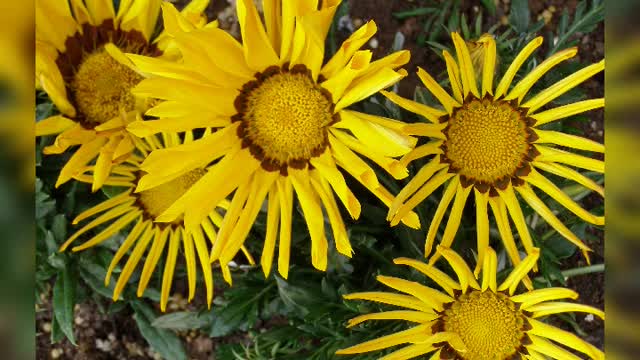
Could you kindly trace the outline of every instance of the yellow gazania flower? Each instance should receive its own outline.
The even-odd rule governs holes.
[[[127,187],[125,191],[83,212],[72,221],[76,224],[100,214],[70,237],[61,247],[62,252],[81,236],[103,224],[109,225],[82,244],[71,248],[75,253],[101,243],[133,223],[133,227],[112,260],[105,278],[105,285],[108,286],[113,271],[125,254],[133,247],[132,251],[118,278],[113,295],[113,301],[117,300],[145,252],[148,251],[137,289],[137,295],[142,296],[157,264],[166,247],[166,257],[161,290],[161,310],[165,311],[168,298],[172,283],[178,252],[181,247],[186,261],[190,301],[194,297],[196,282],[196,256],[199,260],[207,292],[207,301],[210,306],[213,296],[213,287],[212,268],[209,261],[209,245],[206,238],[213,244],[217,235],[215,229],[220,227],[223,217],[214,209],[199,225],[187,231],[181,218],[169,223],[156,223],[157,217],[206,173],[205,168],[196,168],[162,185],[149,190],[133,193],[143,174],[139,167],[140,162],[130,159],[125,163],[115,165],[112,172],[105,180],[106,185]],[[184,142],[174,133],[162,135],[162,142],[155,134],[142,140],[136,139],[137,150],[146,156],[151,151],[161,148],[182,144]],[[192,132],[186,132],[184,143],[191,143],[193,139]],[[247,251],[242,247],[250,263],[255,263]],[[97,171],[96,166],[91,166],[89,171]],[[220,205],[228,208],[228,202]]]
[[[494,359],[498,360],[515,359],[581,359],[565,349],[555,344],[551,340],[585,354],[593,359],[604,359],[604,354],[600,350],[573,334],[542,322],[538,318],[553,314],[569,312],[584,312],[593,314],[604,320],[604,312],[590,306],[556,300],[567,299],[577,299],[578,294],[572,290],[564,288],[542,288],[514,295],[516,289],[527,273],[531,271],[539,256],[539,251],[536,247],[509,275],[498,287],[496,277],[497,258],[493,249],[487,247],[482,274],[482,284],[478,283],[479,278],[473,274],[463,259],[453,250],[438,246],[437,251],[448,261],[458,277],[456,281],[434,267],[413,259],[397,258],[394,263],[409,266],[426,275],[446,292],[439,291],[416,282],[390,276],[378,276],[378,281],[405,294],[382,292],[367,292],[348,294],[343,298],[365,300],[402,307],[407,309],[361,315],[350,320],[347,327],[352,327],[368,320],[401,320],[417,324],[412,328],[337,351],[336,354],[356,354],[384,349],[403,344],[411,344],[379,359],[388,360],[402,360],[433,353],[430,359],[448,359],[471,360]]]
[[[582,208],[538,170],[569,179],[604,196],[603,188],[571,167],[603,173],[604,162],[557,148],[561,147],[603,153],[604,146],[588,139],[555,131],[541,129],[542,125],[593,109],[605,106],[603,98],[582,101],[542,111],[537,111],[562,94],[604,69],[604,61],[586,67],[532,96],[527,96],[532,86],[555,65],[574,56],[577,52],[576,47],[561,51],[540,64],[510,89],[511,82],[523,63],[542,42],[542,37],[535,38],[519,53],[493,91],[493,80],[496,58],[496,44],[492,37],[483,37],[479,40],[485,48],[482,74],[475,75],[467,46],[457,33],[452,34],[457,56],[457,63],[447,51],[443,51],[453,95],[449,95],[427,72],[419,68],[418,75],[427,88],[440,102],[445,110],[437,109],[402,98],[392,93],[384,92],[385,96],[402,107],[425,117],[431,123],[417,123],[406,126],[407,133],[433,138],[427,144],[419,146],[402,159],[406,163],[425,156],[431,159],[397,196],[390,208],[388,216],[392,226],[439,187],[444,185],[445,189],[427,233],[425,249],[425,257],[429,255],[446,209],[454,202],[440,243],[448,248],[454,240],[468,196],[473,192],[475,198],[479,260],[475,273],[479,272],[489,241],[488,205],[493,211],[502,240],[514,266],[521,261],[510,227],[509,217],[513,220],[526,252],[531,254],[533,243],[524,218],[516,192],[544,219],[563,236],[581,249],[585,255],[590,249],[562,223],[532,189],[531,185],[544,192],[582,219],[592,224],[604,225],[604,216],[595,216]],[[476,79],[482,84],[479,90]]]
[[[354,220],[360,216],[360,203],[347,185],[339,167],[346,171],[388,206],[394,197],[379,182],[372,168],[362,157],[370,159],[398,179],[408,176],[406,167],[393,158],[407,153],[415,146],[416,140],[401,133],[402,122],[345,109],[407,76],[404,70],[394,70],[408,62],[410,52],[402,51],[371,62],[372,51],[358,51],[377,31],[373,21],[366,24],[345,41],[336,54],[323,66],[324,40],[339,1],[263,1],[266,30],[252,0],[238,0],[237,9],[243,41],[242,45],[221,29],[204,29],[175,35],[174,40],[182,52],[185,64],[171,66],[160,60],[137,55],[127,55],[141,71],[154,75],[133,89],[134,94],[166,100],[146,113],[160,119],[132,123],[127,127],[133,134],[143,136],[160,131],[179,131],[206,126],[219,128],[212,136],[185,146],[153,152],[141,166],[149,174],[142,178],[137,191],[149,189],[187,172],[214,162],[208,173],[159,217],[158,221],[172,221],[183,214],[187,227],[198,223],[219,202],[233,192],[233,198],[218,237],[219,247],[212,249],[211,261],[219,259],[226,279],[230,281],[227,265],[241,247],[264,201],[268,195],[267,228],[261,262],[265,275],[270,272],[276,241],[279,236],[278,271],[286,278],[288,274],[293,198],[297,195],[308,226],[311,240],[313,266],[322,270],[326,269],[328,240],[325,234],[323,208],[328,217],[338,252],[351,257],[352,250],[334,193]],[[407,213],[401,221],[414,228],[420,227],[416,213]],[[165,3],[163,17],[172,22],[174,10],[170,4]]]
[[[152,36],[155,29],[162,0],[123,0],[116,11],[112,0],[73,0],[69,1],[51,0],[36,0],[36,86],[46,92],[61,113],[40,121],[36,125],[36,136],[59,134],[53,145],[44,149],[45,154],[59,154],[76,145],[80,146],[61,171],[56,186],[85,173],[88,164],[97,157],[93,181],[93,191],[99,189],[109,174],[112,165],[121,162],[129,156],[135,147],[130,135],[125,131],[126,124],[135,119],[136,113],[147,109],[146,101],[131,94],[130,89],[142,79],[141,75],[129,68],[126,59],[120,51],[133,52],[150,56],[170,57],[172,53],[168,35],[164,32],[154,40]],[[184,21],[193,27],[202,25],[207,21],[200,16],[209,0],[194,0],[183,11]]]

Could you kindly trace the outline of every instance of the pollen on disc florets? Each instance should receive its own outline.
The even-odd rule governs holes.
[[[523,342],[528,338],[524,331],[529,327],[525,316],[511,300],[505,294],[488,291],[481,292],[475,290],[459,295],[454,302],[447,304],[437,325],[439,331],[446,331],[458,334],[467,348],[466,352],[457,354],[457,358],[468,360],[497,360],[510,359],[517,354],[525,351]]]
[[[482,99],[470,97],[445,120],[449,122],[444,131],[446,139],[442,146],[443,150],[443,161],[449,163],[451,171],[458,173],[464,186],[474,185],[483,192],[495,187],[504,189],[510,181],[519,182],[518,176],[524,176],[530,169],[528,163],[535,156],[537,151],[532,144],[537,138],[530,126],[534,121],[526,116],[526,110],[520,109],[509,101],[495,100],[488,96]]]
[[[136,100],[130,90],[141,81],[142,77],[132,70],[113,59],[103,48],[86,56],[79,67],[71,85],[77,107],[87,124],[96,123],[103,123],[121,114],[122,111],[127,112],[135,108]]]
[[[150,220],[154,220],[173,204],[177,200],[186,192],[199,180],[206,174],[206,170],[202,169],[195,169],[170,181],[156,187],[137,193],[137,197],[138,205],[143,209],[145,214]]]
[[[256,79],[245,84],[235,102],[238,113],[232,119],[241,122],[237,132],[243,143],[243,147],[248,147],[253,155],[262,162],[263,168],[269,171],[279,171],[286,175],[288,167],[303,168],[307,165],[310,158],[321,155],[328,143],[327,127],[339,120],[338,114],[334,114],[334,106],[330,93],[317,84],[313,79],[309,70],[304,65],[298,64],[289,69],[287,65],[280,67],[273,66],[256,75]]]

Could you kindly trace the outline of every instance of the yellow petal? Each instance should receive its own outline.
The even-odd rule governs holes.
[[[322,87],[326,89],[332,94],[332,98],[337,100],[341,98],[346,90],[357,76],[369,66],[371,59],[372,53],[369,49],[364,51],[357,51],[346,66],[339,71],[332,77],[321,84]]]
[[[454,290],[461,290],[459,283],[452,279],[446,274],[433,266],[417,260],[406,258],[394,258],[394,264],[398,264],[407,265],[426,275],[434,281],[446,291],[450,296],[454,296]]]
[[[122,229],[128,225],[132,221],[139,217],[142,213],[141,209],[136,211],[133,211],[121,217],[99,233],[89,240],[82,244],[78,246],[73,247],[72,250],[73,252],[84,250],[88,248],[99,244],[108,239]]]
[[[411,295],[426,303],[430,307],[437,311],[443,311],[443,304],[455,301],[452,297],[446,295],[438,291],[427,287],[418,283],[394,277],[378,275],[376,279],[380,282],[394,289]]]
[[[442,54],[446,62],[447,72],[454,97],[458,103],[463,103],[462,88],[461,90],[462,84],[460,78],[459,66],[448,51],[444,50]]]
[[[569,152],[544,146],[537,146],[537,148],[541,154],[534,160],[540,162],[557,162],[601,173],[604,173],[604,162],[600,160],[594,159]]]
[[[572,180],[585,187],[596,192],[604,198],[604,191],[603,187],[598,184],[594,181],[578,172],[572,169],[559,164],[554,163],[536,162],[531,163],[537,168],[568,179]]]
[[[280,220],[280,206],[279,197],[277,189],[277,186],[271,188],[268,197],[267,221],[265,238],[260,263],[266,279],[269,275],[273,261],[273,259]]]
[[[194,242],[196,248],[196,252],[198,256],[201,266],[204,279],[207,297],[207,304],[209,309],[210,309],[213,297],[213,293],[214,289],[213,284],[212,269],[209,262],[209,254],[207,248],[206,242],[203,235],[201,228],[197,227],[192,233]]]
[[[418,146],[410,152],[401,158],[401,162],[406,166],[413,161],[430,155],[443,154],[442,149],[440,148],[443,142],[442,140],[436,140],[434,141],[430,141],[429,143]]]
[[[402,130],[405,134],[414,135],[439,139],[446,139],[446,135],[444,135],[443,130],[447,125],[447,123],[434,124],[422,123],[412,123],[404,126]]]
[[[477,88],[477,81],[469,52],[465,42],[456,31],[451,34],[453,40],[460,68],[461,79],[463,87],[463,97],[466,97],[471,91],[477,98],[481,98]]]
[[[495,293],[497,292],[496,273],[497,275],[497,257],[495,251],[491,247],[487,246],[484,251],[486,251],[484,258],[482,269],[482,291],[486,291],[488,289]]]
[[[454,107],[459,107],[460,103],[455,100],[433,79],[430,74],[420,67],[418,67],[417,73],[422,82],[427,88],[438,100],[443,106],[448,113],[451,113]]]
[[[36,33],[38,39],[44,39],[55,46],[58,50],[62,52],[66,50],[65,43],[66,39],[79,30],[79,26],[71,15],[71,11],[68,2],[58,2],[47,0],[39,0],[35,2],[35,13]]]
[[[97,25],[102,23],[106,20],[115,18],[115,12],[112,0],[85,0],[86,6],[93,20],[93,24]],[[139,3],[144,1],[138,1]]]
[[[484,57],[482,75],[482,96],[488,93],[493,96],[493,79],[495,70],[496,60],[496,44],[493,36],[489,36],[481,38],[484,49]]]
[[[449,248],[453,242],[461,221],[462,215],[466,201],[472,189],[471,186],[465,188],[460,185],[458,185],[456,189],[456,196],[453,203],[441,242],[441,246]],[[433,259],[429,261],[436,261]]]
[[[163,251],[169,235],[170,229],[167,227],[163,229],[156,228],[151,247],[144,264],[137,290],[137,296],[141,297],[144,293],[152,274]]]
[[[431,333],[429,327],[425,325],[419,325],[409,329],[368,341],[362,343],[345,349],[336,350],[336,355],[354,354],[374,351],[391,347],[401,344],[414,342],[423,337],[425,333]]]
[[[335,158],[337,164],[345,170],[361,183],[369,188],[376,188],[380,186],[376,175],[372,168],[366,163],[350,149],[330,133],[329,136],[329,141],[333,157]]]
[[[160,303],[161,311],[164,312],[166,311],[166,306],[171,288],[172,282],[173,280],[178,251],[180,243],[180,232],[177,230],[171,230],[170,240],[164,269],[163,273],[161,293]]]
[[[478,256],[476,268],[474,270],[474,274],[477,278],[481,267],[487,266],[485,255],[488,252],[494,252],[489,246],[490,229],[489,224],[487,203],[488,203],[488,193],[482,193],[476,189],[474,191],[475,195],[476,213],[476,224],[477,244]],[[483,272],[483,290],[486,290],[484,279],[486,276],[486,272]],[[493,260],[489,260],[489,265],[491,265]],[[493,281],[495,284],[495,273]],[[494,286],[492,290],[496,291]]]
[[[480,286],[477,282],[472,272],[462,257],[457,253],[451,249],[440,246],[437,246],[437,252],[439,253],[444,257],[445,257],[456,273],[463,293],[466,292],[469,286],[473,289],[479,290]]]
[[[525,250],[527,254],[531,254],[534,247],[532,239],[528,229],[527,224],[521,209],[520,204],[516,196],[512,185],[510,183],[505,190],[498,189],[499,195],[506,205],[509,214],[515,225]]]
[[[337,111],[341,110],[355,103],[365,99],[383,89],[385,89],[391,86],[407,76],[407,72],[405,70],[401,69],[397,71],[388,68],[384,68],[372,75],[353,82],[336,104],[335,109]]]
[[[586,245],[570,230],[566,227],[533,191],[528,184],[523,184],[525,185],[516,188],[521,195],[529,205],[535,211],[550,225],[560,234],[583,251],[591,251],[591,249]]]
[[[553,340],[568,347],[576,350],[588,355],[593,359],[604,359],[604,354],[597,348],[573,334],[569,332],[533,319],[528,320],[533,327],[528,333]]]
[[[343,176],[336,166],[334,161],[329,152],[324,152],[321,156],[317,157],[311,158],[310,162],[322,177],[327,180],[338,196],[342,203],[347,209],[353,219],[359,219],[361,208],[360,203],[347,185]]]
[[[540,255],[540,252],[538,248],[534,248],[525,259],[515,267],[504,281],[498,288],[498,291],[504,291],[508,289],[510,294],[512,296],[521,280],[525,278],[529,272],[533,269]]]
[[[571,48],[562,50],[554,54],[538,65],[518,83],[513,88],[505,97],[505,100],[518,99],[519,104],[533,85],[552,68],[558,64],[575,56],[578,50],[575,46]]]
[[[499,98],[503,95],[507,93],[513,79],[518,71],[522,65],[537,48],[542,44],[543,40],[543,36],[538,36],[528,43],[515,58],[510,65],[502,78],[497,86],[494,98]]]
[[[456,194],[459,183],[459,177],[454,177],[447,185],[439,202],[430,224],[425,241],[425,251],[424,256],[427,257],[431,254],[437,233],[440,227],[441,222],[447,209],[448,209],[449,205]]]
[[[246,62],[251,69],[255,71],[262,71],[268,67],[279,63],[279,58],[272,47],[265,30],[262,24],[258,13],[252,0],[239,0],[236,4],[238,19],[243,41],[244,55]]]
[[[331,129],[331,134],[335,136],[336,139],[344,144],[352,150],[370,159],[381,167],[396,179],[402,179],[408,177],[408,170],[397,160],[387,156],[381,151],[376,148],[371,147],[343,131],[338,129]]]
[[[36,122],[35,129],[35,137],[41,136],[58,134],[63,132],[76,124],[74,121],[67,118],[61,115],[57,115],[46,118],[40,121]]]
[[[358,316],[349,320],[347,327],[350,328],[355,326],[365,321],[372,320],[402,320],[422,324],[428,323],[438,318],[438,315],[426,313],[418,311],[404,310],[396,310],[394,311],[388,311],[376,313],[372,313]]]
[[[58,187],[67,181],[71,179],[74,175],[79,174],[81,169],[83,168],[92,160],[97,156],[102,146],[107,142],[107,138],[103,137],[97,137],[80,147],[67,162],[61,170],[55,186]]]
[[[124,241],[119,247],[117,251],[111,261],[105,277],[105,281],[104,282],[105,286],[108,286],[110,282],[112,272],[122,258],[128,251],[134,243],[138,240],[139,236],[150,229],[153,224],[149,221],[145,221],[141,218],[140,218],[128,235]]]
[[[522,309],[527,310],[531,306],[551,300],[567,299],[578,299],[578,293],[570,289],[557,287],[553,287],[551,288],[536,289],[517,295],[509,297],[514,302],[519,302]]]
[[[331,226],[336,247],[339,253],[348,257],[352,257],[353,250],[351,246],[343,220],[328,182],[322,178],[316,171],[313,171],[311,179],[311,184],[321,200],[327,214]]]
[[[196,279],[196,263],[194,247],[194,243],[191,234],[187,232],[184,228],[180,228],[181,233],[182,237],[182,242],[186,264],[187,273],[188,291],[188,301],[190,302],[195,295]]]
[[[529,113],[532,113],[538,109],[586,80],[599,72],[604,70],[605,64],[604,59],[599,62],[586,67],[568,76],[542,91],[522,105],[522,107],[527,108]]]
[[[114,301],[118,299],[121,293],[132,274],[147,247],[149,242],[153,236],[155,231],[153,227],[149,227],[138,240],[135,247],[125,265],[117,281],[114,289],[113,298]]]
[[[603,320],[605,320],[605,314],[602,310],[586,305],[574,303],[564,302],[546,302],[533,305],[528,307],[528,311],[532,312],[535,318],[549,315],[553,314],[569,312],[582,312],[592,314],[597,316]]]
[[[280,234],[278,260],[278,271],[283,278],[287,279],[288,275],[291,239],[292,214],[293,208],[293,186],[289,177],[277,180],[278,192],[280,203],[280,216],[281,220],[280,225]]]
[[[395,351],[385,356],[380,358],[380,360],[402,360],[411,359],[430,352],[436,349],[432,344],[413,344],[400,349]],[[439,353],[437,357],[432,357],[432,359],[439,359]]]
[[[281,1],[277,0],[263,0],[262,2],[266,31],[269,37],[269,39],[276,53],[280,52],[282,23],[282,5]]]
[[[450,173],[446,169],[442,169],[437,174],[432,177],[406,202],[401,206],[398,209],[391,220],[391,226],[394,226],[398,224],[400,219],[404,218],[407,214],[425,199],[439,187],[450,178],[455,175]]]
[[[347,129],[361,142],[367,146],[376,149],[385,156],[394,157],[402,156],[410,151],[415,143],[413,139],[398,132],[391,130],[372,122],[366,120],[357,116],[357,112],[342,111],[340,114],[341,119],[339,123],[341,128]]]
[[[572,212],[582,219],[593,224],[600,225],[604,225],[604,216],[596,216],[584,209],[548,179],[533,169],[532,169],[531,173],[526,176],[526,181],[539,188]]]
[[[554,359],[565,360],[580,360],[580,357],[576,356],[564,349],[540,337],[533,335],[529,335],[529,336],[533,344],[527,345],[527,348],[531,348],[538,352]]]
[[[411,197],[415,192],[432,178],[436,172],[446,166],[440,163],[439,156],[435,158],[421,168],[418,172],[401,190],[392,202],[387,216],[387,220],[391,220],[397,212],[398,209],[402,206],[403,202]]]
[[[411,100],[406,99],[392,92],[382,90],[379,92],[386,97],[391,101],[401,107],[409,111],[422,116],[428,120],[433,123],[439,123],[439,118],[447,114],[446,112]]]
[[[309,182],[309,175],[307,169],[303,170],[290,170],[289,172],[293,186],[301,205],[306,223],[309,229],[309,233],[311,238],[311,245],[312,265],[317,269],[325,271],[327,266],[327,257],[328,243],[325,235],[324,226],[324,219],[320,202]]]
[[[604,153],[605,149],[604,145],[584,137],[564,133],[556,131],[544,130],[536,129],[535,132],[540,138],[534,142],[539,143],[549,143],[571,148],[595,152]]]
[[[377,27],[374,21],[369,21],[353,33],[348,39],[343,42],[341,46],[321,70],[321,74],[326,78],[330,79],[349,62],[351,58],[355,53],[358,50],[376,33]],[[283,48],[285,39],[286,40],[283,34]]]
[[[598,99],[593,99],[585,100],[562,106],[553,108],[539,113],[528,115],[536,120],[536,127],[547,123],[565,118],[594,109],[604,107],[605,101],[603,97]]]
[[[343,295],[343,298],[347,300],[354,300],[354,299],[371,301],[385,304],[392,305],[429,313],[435,314],[434,310],[425,303],[412,296],[393,293],[381,292],[361,292],[359,293],[354,293]]]
[[[115,150],[123,139],[121,136],[111,136],[109,140],[100,150],[94,169],[94,180],[92,184],[92,192],[95,192],[100,189],[109,175],[113,162]]]
[[[130,195],[132,190],[127,190],[116,196],[104,201],[97,205],[89,209],[84,211],[75,218],[72,222],[73,225],[75,225],[81,221],[92,216],[96,214],[110,209],[114,207],[130,200],[134,200]]]
[[[245,204],[253,186],[255,186],[255,182],[250,180],[239,185],[233,196],[231,203],[224,216],[219,228],[220,230],[210,254],[210,262],[220,259],[220,255],[227,244],[227,241],[233,231],[240,216],[244,208]]]

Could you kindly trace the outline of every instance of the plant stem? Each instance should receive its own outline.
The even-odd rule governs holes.
[[[604,263],[600,264],[597,264],[589,266],[576,268],[565,270],[561,272],[562,276],[566,279],[574,276],[583,275],[592,273],[603,272],[605,269],[605,264]],[[539,281],[544,281],[544,277],[540,276],[535,278],[534,280]]]

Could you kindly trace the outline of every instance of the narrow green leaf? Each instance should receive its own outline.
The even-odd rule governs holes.
[[[151,324],[154,327],[162,329],[167,329],[177,331],[182,330],[199,329],[208,323],[208,319],[197,312],[181,311],[163,315],[155,319]]]
[[[529,26],[530,18],[530,11],[528,3],[528,0],[512,0],[511,5],[511,11],[509,20],[510,24],[514,27],[517,32],[522,33],[526,32]]]
[[[58,322],[61,331],[62,331],[72,344],[76,345],[76,342],[73,331],[74,315],[75,295],[76,279],[73,271],[70,271],[67,267],[62,272],[58,274],[53,290],[53,308],[54,316]]]
[[[418,8],[406,11],[398,12],[393,13],[392,15],[398,19],[404,19],[410,17],[425,15],[437,12],[439,10],[438,8],[426,7],[421,7],[423,8]]]
[[[496,11],[496,6],[494,0],[481,0],[482,5],[483,5],[492,16],[495,15]]]
[[[142,335],[153,349],[166,359],[177,360],[186,360],[187,356],[182,343],[175,333],[170,331],[152,326],[151,323],[155,321],[156,317],[152,309],[147,305],[139,301],[135,301],[131,303],[135,313],[134,318]]]

